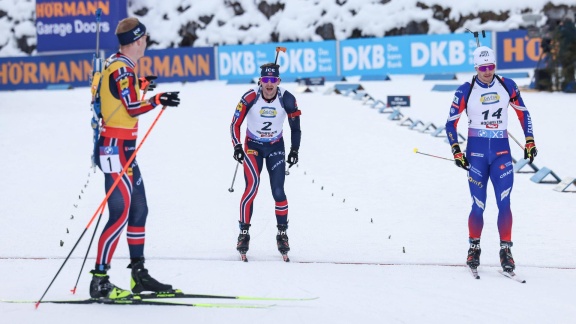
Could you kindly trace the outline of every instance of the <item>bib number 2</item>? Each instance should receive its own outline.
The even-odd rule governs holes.
[[[104,173],[120,173],[122,170],[122,166],[120,162],[119,151],[117,146],[104,146],[100,148],[100,155],[99,153],[100,160],[100,164],[101,168]]]

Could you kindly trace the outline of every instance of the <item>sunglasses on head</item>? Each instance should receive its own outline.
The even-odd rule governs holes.
[[[280,79],[277,77],[262,77],[261,80],[262,83],[275,83]]]
[[[495,68],[495,64],[490,64],[488,65],[483,65],[478,67],[478,70],[482,72],[491,71],[493,71]]]

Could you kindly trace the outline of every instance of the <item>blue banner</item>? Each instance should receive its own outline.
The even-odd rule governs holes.
[[[102,0],[98,1],[80,0],[36,0],[36,22],[37,48],[38,52],[75,51],[91,50],[95,52],[97,25],[95,13],[98,8],[102,9],[101,21],[99,25],[100,33],[100,50],[113,49],[118,48],[118,41],[115,35],[115,29],[119,21],[127,17],[127,0]]]
[[[92,53],[82,54],[54,55],[23,57],[0,58],[0,90],[43,89],[49,85],[60,84],[69,85],[73,87],[88,87],[92,69]],[[158,50],[148,50],[142,58],[138,61],[136,71],[140,76],[149,75],[157,75],[159,83],[166,82],[214,80],[215,76],[214,47],[195,47],[189,48]]]
[[[92,54],[72,54],[70,55],[36,56],[30,57],[18,57],[0,58],[0,89],[5,90],[32,89],[42,89],[51,84],[68,84],[74,86],[89,86],[89,79],[91,75],[92,65]]]
[[[472,53],[477,46],[475,38],[469,33],[462,34],[430,35],[404,36],[396,36],[381,38],[344,40],[340,42],[340,70],[342,76],[361,75],[413,74],[464,72],[473,72]],[[486,38],[480,38],[483,45],[491,46],[491,32],[486,32]]]
[[[497,32],[496,37],[497,61],[499,69],[535,68],[542,52],[541,45],[541,38],[528,38],[526,30],[512,30],[514,31],[502,32]]]
[[[322,42],[312,42],[304,43],[300,42],[288,43],[276,43],[257,45],[244,45],[218,46],[218,71],[219,79],[225,80],[254,78],[260,75],[260,65],[267,63],[274,63],[276,55],[276,47],[286,47],[286,52],[279,52],[277,62],[280,66],[280,77],[286,80],[304,77],[337,76],[336,52],[336,41],[324,41]]]
[[[214,47],[191,47],[189,48],[182,48],[158,50],[147,50],[144,56],[137,62],[136,71],[139,76],[154,75],[158,76],[158,82],[191,82],[203,80],[216,80],[215,70]]]

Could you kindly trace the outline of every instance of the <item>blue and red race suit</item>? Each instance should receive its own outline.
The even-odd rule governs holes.
[[[489,178],[494,188],[497,204],[499,210],[497,223],[501,241],[511,241],[512,219],[512,214],[510,206],[510,197],[513,186],[514,175],[507,130],[509,105],[514,109],[523,129],[526,140],[533,139],[533,130],[530,115],[525,106],[516,83],[510,79],[495,76],[490,84],[483,83],[475,77],[472,86],[470,82],[466,82],[457,89],[450,110],[450,114],[446,124],[446,132],[451,146],[458,145],[457,123],[465,110],[469,120],[466,153],[470,166],[468,173],[469,188],[472,199],[472,206],[468,221],[469,233],[469,238],[480,238],[484,222],[483,217],[486,201],[487,182]]]
[[[135,63],[127,56],[121,53],[115,53],[106,60],[104,68],[100,93],[102,104],[102,120],[103,126],[98,143],[98,154],[97,165],[103,171],[105,178],[105,190],[108,191],[119,176],[123,167],[135,152],[138,129],[138,116],[152,110],[155,106],[142,98],[141,91],[135,70]],[[123,229],[127,226],[127,239],[131,258],[139,258],[144,257],[145,227],[148,211],[146,196],[143,182],[137,161],[135,158],[108,199],[109,218],[98,241],[98,249],[96,261],[96,268],[103,271],[109,266]]]
[[[253,208],[253,202],[257,194],[260,183],[260,174],[265,160],[270,179],[272,194],[275,201],[275,213],[278,224],[288,224],[288,202],[284,191],[285,173],[285,149],[283,137],[283,127],[284,121],[287,116],[291,132],[291,149],[295,150],[299,149],[301,137],[300,122],[300,112],[295,98],[291,93],[279,87],[277,94],[273,99],[269,100],[263,98],[259,87],[250,90],[243,95],[237,106],[230,128],[233,146],[240,144],[240,128],[244,120],[247,119],[247,127],[244,151],[246,157],[243,164],[246,186],[240,204],[240,222],[250,224]]]

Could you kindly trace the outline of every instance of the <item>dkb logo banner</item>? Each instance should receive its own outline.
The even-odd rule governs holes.
[[[36,0],[36,22],[37,48],[38,52],[76,51],[87,50],[95,50],[97,25],[95,12],[98,8],[102,9],[100,28],[100,49],[115,49],[119,46],[115,33],[115,29],[119,21],[127,17],[127,5],[126,0],[104,0],[100,1],[76,0],[57,1],[53,0]]]
[[[469,72],[473,71],[472,53],[477,46],[473,35],[469,33],[455,34],[406,36],[396,36],[381,38],[344,40],[340,42],[340,68],[342,76],[361,75],[408,74],[443,73],[452,72]],[[481,38],[482,45],[491,46],[491,33],[486,31],[486,38]]]
[[[277,62],[280,66],[280,77],[286,79],[304,77],[337,76],[336,51],[336,41],[323,41],[321,42],[306,42],[274,43],[258,45],[240,45],[218,46],[218,71],[219,79],[224,80],[253,78],[260,75],[260,67],[262,64],[274,62],[276,55],[276,46],[286,47],[286,52],[279,52]]]

